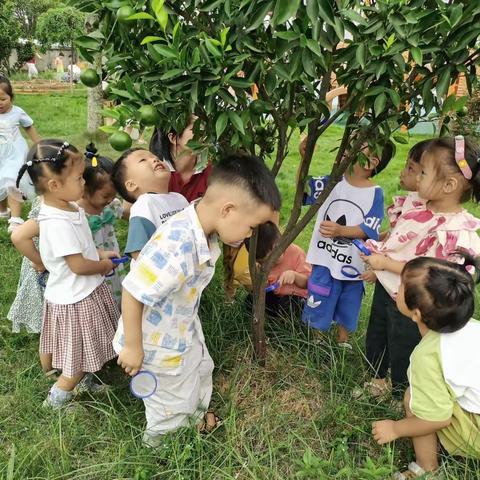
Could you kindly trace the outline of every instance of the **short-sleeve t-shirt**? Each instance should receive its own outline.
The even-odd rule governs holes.
[[[207,188],[208,180],[212,170],[212,166],[209,162],[204,168],[200,167],[194,171],[194,173],[188,182],[183,182],[181,175],[174,170],[172,170],[169,186],[169,191],[179,193],[185,197],[190,202],[197,200],[199,198],[203,197]]]
[[[127,243],[125,250],[127,254],[139,251],[143,248],[160,225],[188,206],[188,202],[181,194],[172,192],[167,194],[151,193],[147,193],[140,195],[131,208],[130,213],[129,225]]]
[[[0,144],[11,143],[15,141],[21,136],[20,127],[27,128],[33,126],[33,119],[22,109],[14,105],[9,112],[0,115]]]
[[[76,275],[69,267],[64,257],[69,255],[80,254],[86,259],[98,261],[99,258],[84,210],[73,203],[72,204],[76,211],[66,211],[42,203],[38,217],[40,235],[39,236],[39,249],[43,264],[49,272],[49,275],[44,295],[45,299],[54,304],[72,304],[81,301],[93,292],[103,281],[104,277],[98,274],[90,275]]]
[[[359,226],[369,239],[378,239],[381,225],[384,214],[384,198],[382,189],[378,186],[374,186],[362,188],[351,185],[344,177],[334,188],[323,205],[319,209],[313,233],[307,255],[307,262],[313,265],[321,265],[328,268],[333,278],[341,280],[352,280],[352,276],[345,276],[342,272],[342,267],[353,268],[360,274],[365,271],[365,264],[360,258],[358,249],[349,242],[342,239],[333,239],[322,236],[319,230],[322,221],[331,221],[343,226]],[[310,205],[314,203],[325,188],[329,180],[329,176],[323,176],[310,179],[308,186],[309,190],[304,199],[304,205]]]

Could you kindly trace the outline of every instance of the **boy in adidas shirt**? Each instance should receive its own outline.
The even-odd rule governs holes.
[[[118,192],[123,199],[133,204],[130,211],[129,225],[127,241],[125,252],[135,260],[142,249],[150,239],[156,229],[174,215],[188,206],[188,202],[181,194],[167,191],[171,175],[167,164],[149,151],[141,149],[129,149],[123,153],[113,166],[112,180]]]
[[[322,331],[330,330],[332,322],[336,322],[338,326],[337,340],[340,345],[351,349],[348,339],[350,333],[356,330],[364,290],[362,276],[365,271],[364,263],[360,258],[358,249],[350,242],[354,239],[378,238],[384,214],[383,190],[369,179],[384,169],[392,157],[393,149],[392,144],[387,144],[383,150],[381,160],[371,153],[366,145],[362,151],[369,159],[369,163],[363,166],[357,162],[334,188],[318,212],[315,226],[307,256],[307,261],[313,268],[308,283],[307,301],[303,313],[302,320],[312,328]],[[309,193],[305,196],[304,205],[312,205],[324,189],[329,180],[328,176],[309,179]]]

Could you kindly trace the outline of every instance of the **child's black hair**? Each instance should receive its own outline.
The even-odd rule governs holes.
[[[256,251],[256,260],[259,261],[265,259],[268,254],[272,251],[274,247],[281,235],[279,230],[277,226],[271,222],[267,222],[258,226],[257,248]],[[245,241],[245,246],[248,252],[249,251],[250,245],[250,240],[248,237]]]
[[[432,139],[426,151],[436,156],[435,167],[438,173],[446,175],[449,170],[460,174],[465,178],[457,164],[455,158],[455,137],[441,137],[443,138]],[[460,201],[464,202],[471,199],[480,202],[480,150],[477,144],[465,137],[465,149],[464,156],[472,173],[472,178],[466,181],[467,187]]]
[[[383,146],[381,155],[378,164],[371,174],[371,178],[383,171],[389,163],[395,153],[395,147],[393,143],[388,139]]]
[[[431,139],[427,139],[421,141],[417,143],[409,150],[408,155],[408,159],[415,163],[420,163],[421,158],[423,154],[428,148],[430,144],[432,141]]]
[[[160,129],[161,128],[156,128],[151,138],[149,145],[149,150],[160,159],[168,162],[174,167],[174,160],[171,153],[171,143],[168,135],[171,134],[178,136],[176,131],[173,127],[167,132]]]
[[[233,187],[236,186],[244,190],[251,196],[254,201],[267,205],[274,211],[279,211],[281,206],[281,196],[277,186],[273,175],[262,160],[257,157],[238,154],[232,154],[222,159],[219,163],[215,165],[209,178],[208,186],[218,183]]]
[[[42,193],[41,180],[45,175],[45,167],[49,171],[54,174],[60,175],[67,165],[68,161],[81,160],[81,156],[76,148],[68,143],[57,139],[45,139],[38,142],[31,147],[29,151],[25,162],[20,169],[16,183],[18,189],[20,180],[27,171],[35,188],[38,193]]]
[[[85,188],[90,196],[92,195],[104,185],[106,181],[105,176],[110,181],[114,164],[110,158],[97,155],[98,151],[94,144],[91,143],[86,146],[85,157],[85,168],[83,176],[85,183]]]
[[[401,276],[404,287],[405,303],[410,310],[418,309],[421,314],[421,320],[431,330],[443,333],[455,332],[463,327],[470,319],[474,312],[475,285],[479,279],[478,273],[480,266],[480,258],[475,258],[462,252],[457,252],[459,256],[463,257],[464,263],[460,264],[441,259],[437,259],[429,257],[418,257],[408,262],[403,269]],[[467,271],[467,267],[475,267],[475,278]]]
[[[12,84],[8,78],[2,75],[0,75],[0,89],[13,100],[14,96]]]
[[[122,154],[116,161],[113,166],[111,173],[111,178],[116,190],[121,197],[126,201],[130,203],[134,203],[136,199],[130,194],[126,188],[125,183],[125,161],[131,153],[143,149],[137,148],[131,148],[122,153]]]

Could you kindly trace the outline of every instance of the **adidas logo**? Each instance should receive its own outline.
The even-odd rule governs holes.
[[[313,295],[311,295],[307,300],[307,306],[311,308],[317,308],[323,302],[320,300],[316,302],[315,301]]]

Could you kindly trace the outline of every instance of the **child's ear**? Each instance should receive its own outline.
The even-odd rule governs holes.
[[[125,187],[128,192],[131,193],[135,192],[138,188],[138,185],[132,180],[128,180],[126,181],[125,182]]]
[[[451,176],[444,182],[443,191],[446,193],[450,193],[454,192],[458,189],[459,185],[459,182],[457,178],[453,176]]]
[[[378,157],[374,157],[369,159],[369,170],[375,170],[378,166],[380,162],[380,160]]]
[[[50,192],[56,192],[59,187],[59,182],[55,179],[49,179],[47,183],[47,187]]]
[[[167,136],[169,140],[172,145],[176,145],[177,143],[177,137],[175,133],[171,132],[167,134]]]
[[[418,325],[421,321],[422,323],[422,316],[420,311],[418,308],[413,310],[412,320]]]
[[[221,217],[224,218],[227,216],[236,209],[236,208],[235,204],[234,204],[230,202],[226,203],[221,207],[220,214]]]

